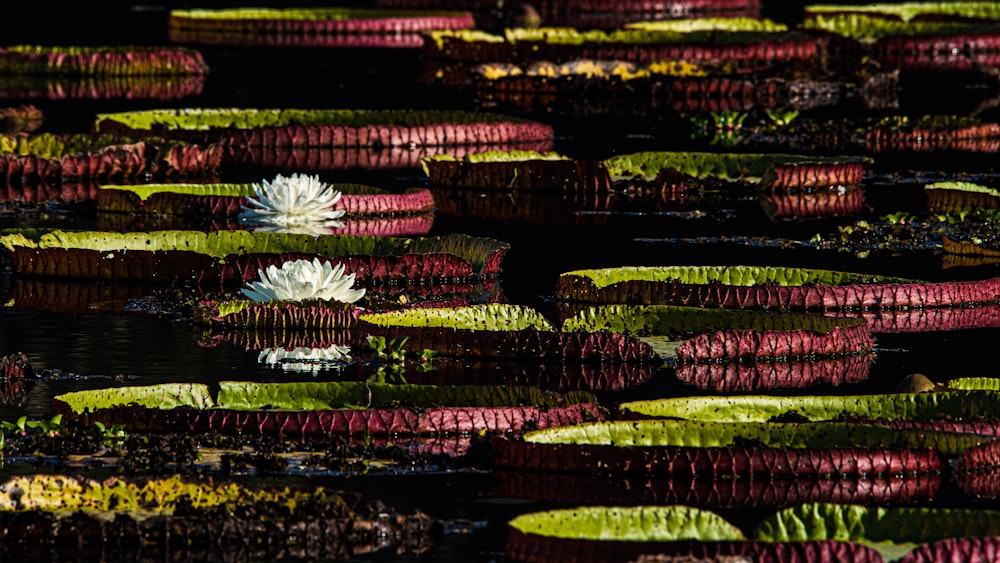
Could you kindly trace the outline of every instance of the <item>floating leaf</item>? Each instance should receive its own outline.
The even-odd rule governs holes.
[[[371,335],[393,338],[406,336],[410,345],[417,349],[434,349],[444,356],[502,358],[514,361],[549,362],[571,361],[576,362],[606,361],[611,363],[628,362],[647,363],[662,362],[650,346],[632,337],[606,332],[577,332],[571,333],[554,331],[546,320],[534,309],[504,304],[490,304],[460,308],[410,309],[385,313],[366,314],[359,317],[355,330],[355,338],[366,338]]]
[[[913,549],[917,544],[949,538],[1000,535],[1000,512],[989,510],[934,508],[889,508],[817,503],[786,509],[758,524],[753,533],[754,538],[763,541],[781,542],[831,539],[861,543],[877,549],[888,559],[896,559]]]
[[[584,310],[564,322],[563,331],[569,332],[581,330],[592,332],[605,330],[617,333],[643,335],[642,339],[659,349],[661,356],[668,358],[675,354],[678,362],[730,361],[734,360],[777,361],[802,358],[818,359],[869,352],[875,347],[864,321],[799,314],[725,310],[656,305],[647,306],[607,305]],[[658,336],[667,337],[668,343],[661,342]]]
[[[803,396],[786,397],[757,395],[718,397],[686,397],[627,402],[620,405],[623,411],[648,416],[681,418],[686,420],[760,422],[791,416],[812,421],[828,421],[846,418],[893,421],[930,421],[942,419],[964,420],[985,419],[994,420],[1000,409],[1000,393],[991,391],[945,391],[910,394],[899,394]]]

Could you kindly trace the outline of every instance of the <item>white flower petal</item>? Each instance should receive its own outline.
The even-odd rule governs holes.
[[[283,263],[280,268],[274,265],[269,266],[266,271],[258,270],[259,280],[250,281],[241,291],[245,296],[258,302],[278,300],[300,301],[310,299],[319,299],[349,303],[353,303],[365,295],[365,289],[352,289],[355,279],[355,273],[344,275],[344,266],[341,262],[334,266],[317,258],[311,261],[305,260],[296,260]]]
[[[254,184],[255,196],[248,196],[241,208],[240,221],[261,226],[259,230],[315,234],[328,234],[330,228],[339,228],[345,225],[337,220],[345,215],[345,209],[333,209],[342,196],[341,192],[320,181],[318,177],[296,174],[287,177],[278,174],[272,182],[265,180],[260,184]]]

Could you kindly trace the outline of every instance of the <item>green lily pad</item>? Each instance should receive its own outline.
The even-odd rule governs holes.
[[[526,534],[533,534],[550,537],[618,541],[674,541],[687,539],[705,541],[738,541],[746,539],[740,529],[714,513],[686,506],[590,507],[589,506],[523,514],[511,520],[508,525]]]
[[[849,418],[895,421],[899,420],[926,421],[941,419],[995,419],[1000,409],[1000,391],[947,391],[910,394],[897,394],[802,396],[787,397],[758,395],[719,397],[688,397],[626,402],[620,406],[623,411],[649,416],[679,418],[688,420],[717,421],[761,422],[791,415],[812,421],[826,421]]]
[[[815,503],[786,509],[758,524],[752,535],[757,541],[788,542],[833,539],[866,544],[881,552],[887,560],[896,560],[920,544],[950,538],[1000,535],[1000,512],[992,510],[933,508],[889,508]]]
[[[525,433],[523,437],[526,442],[541,444],[599,445],[619,448],[644,447],[723,448],[751,445],[764,448],[819,449],[846,448],[929,448],[947,455],[958,455],[988,440],[984,437],[962,436],[947,432],[901,431],[889,427],[845,422],[800,423],[758,422],[737,422],[694,420],[643,419],[632,421],[606,421],[551,428]]]

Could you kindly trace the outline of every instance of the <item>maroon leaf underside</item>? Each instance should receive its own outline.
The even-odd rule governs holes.
[[[422,515],[409,516],[392,513],[374,520],[314,515],[246,518],[233,513],[221,514],[217,511],[199,515],[174,516],[158,515],[138,520],[125,515],[110,519],[78,512],[60,517],[50,511],[4,511],[0,516],[0,523],[5,531],[0,557],[14,561],[40,561],[52,558],[63,560],[140,560],[150,558],[157,560],[198,561],[308,559],[340,559],[383,550],[423,550],[431,543],[430,534],[433,521]]]
[[[86,179],[100,181],[135,179],[146,174],[167,178],[213,174],[218,170],[222,157],[222,148],[218,144],[202,147],[195,145],[170,145],[166,149],[144,142],[110,146],[96,151],[65,155],[56,159],[34,155],[0,154],[0,179],[11,182],[57,181],[67,179]]]
[[[404,408],[388,409],[359,409],[292,411],[175,408],[171,410],[151,409],[134,405],[105,409],[79,416],[87,423],[97,421],[107,426],[118,424],[130,432],[179,432],[298,436],[324,436],[330,434],[412,435],[428,435],[519,431],[526,428],[542,428],[575,424],[603,417],[597,404],[585,403],[551,408],[521,407],[448,407],[413,410]],[[53,411],[69,419],[78,417],[63,402],[53,401]]]
[[[764,187],[771,189],[787,189],[810,188],[860,184],[864,177],[867,165],[863,162],[817,163],[790,163],[778,161],[772,164],[762,183]]]
[[[319,147],[353,149],[383,149],[393,147],[409,148],[423,146],[487,146],[503,143],[537,141],[550,141],[554,134],[551,126],[536,122],[498,122],[440,123],[414,126],[398,125],[292,125],[250,128],[211,128],[207,130],[156,130],[155,135],[163,137],[204,143],[221,141],[233,150],[261,147]],[[100,132],[128,136],[142,136],[152,134],[151,130],[135,129],[111,120],[102,120],[99,124]]]
[[[819,385],[841,385],[867,381],[874,354],[863,353],[835,358],[805,361],[737,363],[687,363],[676,366],[675,375],[682,382],[704,389],[709,389],[721,392],[747,392],[760,390],[790,388],[803,388]]]
[[[617,2],[605,2],[599,1],[584,3],[559,0],[547,0],[532,3],[545,25],[572,27],[583,29],[597,28],[606,29],[617,29],[627,22],[686,17],[742,17],[761,18],[761,6],[759,1],[719,0],[681,0],[671,3],[670,10],[664,10],[643,0],[628,0]],[[517,14],[516,7],[507,6],[507,10],[500,9],[495,2],[476,0],[472,1],[450,0],[377,0],[375,5],[381,8],[410,9],[469,10],[474,13],[476,22],[483,28],[494,28]]]
[[[601,161],[571,160],[532,160],[516,162],[467,162],[459,160],[428,160],[425,164],[429,181],[435,185],[451,187],[507,189],[557,189],[577,191],[608,191],[612,185],[606,166]]]
[[[753,72],[772,68],[776,65],[797,62],[812,63],[823,54],[822,40],[808,38],[786,38],[741,45],[669,44],[634,44],[585,41],[579,44],[564,44],[525,40],[513,42],[466,41],[445,36],[440,42],[427,40],[422,51],[424,61],[450,60],[478,63],[501,61],[521,63],[543,60],[562,63],[578,59],[620,60],[637,63],[648,63],[665,60],[684,60],[695,63],[726,63],[733,66],[735,72]]]
[[[799,193],[768,193],[762,195],[762,201],[769,216],[774,219],[808,219],[825,217],[850,216],[859,214],[866,210],[864,191],[859,188],[850,188],[842,193],[835,191],[818,191]]]
[[[205,84],[205,75],[116,76],[87,76],[73,77],[44,75],[32,77],[19,77],[16,83],[0,84],[0,99],[96,100],[101,99],[122,99],[177,100],[201,94]]]
[[[1000,440],[993,440],[970,449],[958,458],[955,471],[955,479],[961,489],[970,496],[981,498],[996,498],[1000,497],[1000,453]],[[996,431],[992,435],[997,436]]]
[[[313,19],[254,18],[250,17],[226,19],[222,18],[203,18],[180,13],[172,13],[167,24],[172,31],[227,33],[242,35],[268,34],[275,35],[336,35],[353,34],[364,35],[417,33],[422,31],[473,28],[475,23],[471,13],[459,13],[447,15],[433,14],[418,16],[395,16],[387,12],[386,17],[356,18],[349,17],[342,19],[317,17]]]
[[[317,171],[355,169],[377,169],[420,168],[422,158],[439,154],[450,154],[458,158],[485,150],[483,146],[469,145],[468,146],[362,147],[337,148],[333,150],[327,147],[261,146],[228,146],[225,158],[227,164],[246,166],[270,167],[303,171]],[[489,145],[490,149],[507,151],[520,150],[543,152],[552,150],[554,141],[550,139],[502,142]]]
[[[238,312],[220,316],[214,302],[201,302],[195,308],[193,315],[195,322],[220,327],[243,327],[252,328],[285,327],[301,329],[348,329],[354,326],[358,317],[362,312],[359,308],[337,309],[312,305],[307,306],[291,303],[284,303],[280,305],[262,304],[253,305]]]
[[[536,330],[500,331],[459,329],[428,327],[381,326],[373,324],[361,318],[358,322],[354,331],[357,345],[364,345],[368,335],[381,336],[387,338],[408,337],[407,346],[416,349],[434,349],[444,356],[497,358],[514,361],[543,362],[627,362],[657,364],[662,362],[650,346],[633,337],[614,333],[604,332],[587,333],[581,332],[568,333]]]
[[[509,526],[505,550],[505,560],[529,563],[548,563],[556,561],[568,563],[597,563],[630,562],[645,554],[662,554],[681,557],[689,557],[695,560],[713,560],[723,556],[749,556],[755,561],[779,561],[785,563],[805,563],[815,561],[851,561],[855,563],[884,563],[882,556],[875,550],[863,545],[830,540],[780,543],[744,541],[704,542],[693,540],[645,542],[635,541],[606,541],[548,537],[532,534],[525,534]]]
[[[161,192],[155,193],[144,199],[134,192],[117,189],[104,189],[97,192],[97,209],[103,211],[129,213],[144,213],[203,216],[210,215],[237,217],[246,201],[242,196],[197,195],[169,192]],[[400,194],[343,194],[335,208],[345,210],[348,221],[356,216],[380,216],[394,214],[423,213],[432,210],[435,206],[432,194],[428,188]]]
[[[741,330],[722,330],[699,334],[683,342],[675,351],[679,363],[696,363],[752,359],[756,361],[780,361],[803,358],[814,359],[830,358],[873,351],[874,341],[867,327],[863,325],[845,328],[837,327],[825,334],[807,330],[773,331]]]
[[[941,475],[932,474],[903,477],[845,478],[788,477],[773,479],[728,479],[606,475],[494,469],[490,471],[493,478],[492,496],[502,498],[512,498],[586,505],[630,505],[675,504],[705,507],[786,507],[804,503],[823,502],[882,506],[893,505],[912,505],[929,502],[937,498],[944,481]]]
[[[418,49],[423,45],[423,32],[385,33],[362,34],[358,33],[341,34],[309,35],[301,33],[289,34],[253,34],[225,31],[203,31],[179,29],[168,29],[168,36],[171,42],[177,43],[247,47],[297,47],[320,48],[395,48]]]
[[[719,284],[693,284],[632,280],[597,288],[589,278],[571,275],[561,275],[557,281],[556,295],[559,299],[589,303],[627,303],[641,305],[659,304],[704,307],[809,310],[884,310],[896,308],[935,307],[995,303],[1000,292],[1000,278],[973,281],[902,284],[860,284],[836,286],[815,285],[801,286],[734,286]]]
[[[994,304],[960,307],[940,307],[920,308],[908,310],[833,312],[824,313],[828,316],[860,318],[866,321],[871,332],[880,334],[895,333],[949,331],[975,328],[1000,327],[1000,305]]]
[[[36,203],[57,201],[72,202],[95,199],[99,190],[99,183],[91,180],[84,180],[55,178],[51,180],[41,180],[37,178],[20,178],[5,182],[0,179],[0,201],[19,201],[29,203]]]
[[[297,253],[236,255],[227,257],[221,261],[209,255],[185,251],[105,251],[55,248],[37,249],[18,247],[10,253],[12,269],[19,274],[30,276],[126,281],[189,282],[210,285],[239,285],[258,278],[258,271],[293,259],[311,259],[314,255]],[[356,284],[371,287],[374,292],[389,293],[419,292],[435,294],[471,287],[476,277],[469,263],[456,255],[442,253],[386,256],[360,255],[328,259],[332,265],[344,264],[346,270],[356,274]]]
[[[870,47],[870,57],[887,67],[909,70],[943,69],[965,71],[977,71],[984,67],[1000,68],[1000,32],[983,32],[971,34],[892,36],[879,39]]]
[[[963,537],[961,538],[953,538],[922,544],[899,559],[899,563],[953,563],[979,561],[1000,561],[1000,537]]]
[[[945,464],[941,454],[933,450],[874,448],[779,448],[757,447],[672,447],[633,446],[623,447],[591,445],[530,443],[523,441],[497,438],[491,443],[496,454],[492,464],[499,467],[535,470],[576,472],[659,474],[674,476],[733,476],[763,478],[786,476],[806,477],[811,476],[826,478],[831,475],[868,477],[941,472]]]

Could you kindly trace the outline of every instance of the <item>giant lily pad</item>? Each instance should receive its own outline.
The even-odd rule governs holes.
[[[215,174],[223,157],[221,145],[200,146],[168,141],[143,141],[131,142],[107,136],[41,134],[33,136],[22,134],[13,136],[0,136],[0,178],[9,182],[48,182],[79,179],[109,181],[139,178],[146,174],[162,178],[172,178]]]
[[[915,314],[911,309],[940,307],[945,311],[966,311],[958,307],[994,304],[1000,294],[1000,278],[975,281],[929,283],[903,278],[825,270],[778,267],[734,266],[674,266],[670,267],[628,267],[573,271],[562,274],[557,282],[556,299],[573,303],[614,303],[669,304],[708,307],[822,311],[872,311],[875,316],[888,315],[896,309],[907,315]],[[937,329],[948,328],[946,323]]]
[[[464,11],[447,12],[424,10],[379,10],[356,8],[250,8],[171,10],[169,20],[169,30],[171,41],[215,45],[240,45],[336,47],[419,47],[423,44],[420,33],[435,30],[472,28],[475,24],[472,13]]]
[[[570,0],[553,0],[533,6],[534,12],[526,14],[521,6],[502,5],[498,6],[488,2],[469,2],[461,0],[377,0],[376,5],[383,8],[408,9],[473,9],[478,28],[491,29],[514,20],[521,21],[522,25],[528,25],[536,17],[548,25],[583,28],[616,29],[629,22],[646,22],[650,20],[671,20],[680,16],[697,20],[716,19],[721,28],[758,29],[767,25],[749,23],[760,17],[761,7],[759,1],[738,2],[734,0],[677,0],[667,8],[650,5],[642,0],[604,1],[581,3]],[[732,19],[741,21],[731,26],[723,22]]]
[[[943,16],[967,18],[974,20],[1000,20],[1000,8],[994,2],[974,1],[960,1],[956,2],[912,2],[856,4],[812,4],[804,6],[805,12],[810,15],[821,14],[856,13],[894,17],[905,22]]]
[[[619,406],[625,412],[643,416],[683,418],[687,420],[761,422],[789,417],[800,420],[820,421],[843,420],[862,420],[897,428],[922,428],[972,433],[984,436],[996,436],[1000,428],[996,414],[1000,393],[993,391],[943,391],[939,392],[833,396],[835,395],[785,397],[754,395],[727,397],[693,397],[626,402]]]
[[[617,474],[534,471],[517,469],[493,468],[491,474],[493,483],[492,494],[497,497],[575,504],[615,505],[680,504],[703,507],[786,507],[808,502],[828,502],[876,505],[912,504],[930,502],[939,497],[945,482],[943,475],[934,473],[900,476],[841,476],[835,479],[787,476],[764,479],[722,479],[711,476],[682,477],[675,475],[660,477],[641,474]]]
[[[442,31],[428,33],[423,52],[425,61],[460,61],[464,63],[506,61],[522,64],[537,60],[560,62],[573,59],[625,60],[638,63],[667,60],[686,60],[690,62],[716,62],[730,64],[735,72],[751,72],[797,61],[815,61],[822,51],[821,41],[796,31],[737,31],[714,34],[710,29],[686,32],[670,31],[618,30],[606,32],[595,30],[582,31],[569,28],[507,29],[502,37],[474,30]]]
[[[241,283],[256,278],[258,269],[294,258],[318,256],[343,262],[347,271],[356,274],[356,283],[389,284],[404,280],[432,284],[437,280],[447,279],[450,283],[495,278],[500,270],[500,262],[509,245],[495,240],[453,234],[440,237],[404,238],[333,235],[319,237],[262,232],[224,231],[209,233],[190,231],[156,231],[148,233],[79,232],[23,230],[0,238],[0,243],[12,256],[13,268],[17,273],[38,276],[145,281],[194,281],[200,283]]]
[[[186,108],[99,114],[94,127],[99,131],[130,137],[158,136],[205,142],[223,141],[234,150],[249,151],[262,147],[310,147],[383,149],[394,147],[453,146],[475,146],[488,147],[497,143],[547,141],[552,139],[552,127],[540,123],[498,114],[450,111],[289,109],[260,109]]]
[[[1000,205],[1000,191],[989,187],[969,182],[935,182],[924,186],[927,202],[927,210],[933,213],[941,213],[958,214],[963,211],[968,212],[980,209],[997,209]]]
[[[396,385],[365,382],[323,383],[313,382],[262,384],[243,382],[221,382],[217,398],[213,398],[206,386],[201,384],[170,384],[142,387],[122,387],[61,394],[54,399],[53,410],[66,416],[101,422],[107,426],[120,424],[130,431],[172,431],[304,435],[344,434],[403,435],[432,435],[492,431],[507,432],[533,426],[542,427],[574,423],[602,417],[593,396],[585,393],[570,393],[564,397],[529,387],[493,386],[442,386]]]
[[[877,15],[869,15],[856,12],[835,14],[815,14],[804,21],[806,26],[833,32],[860,41],[863,46],[857,60],[861,61],[861,56],[867,56],[888,68],[907,70],[976,70],[983,66],[997,67],[996,47],[1000,42],[1000,34],[995,25],[958,21],[902,21]],[[996,12],[994,8],[994,24]]]
[[[75,76],[53,75],[23,75],[5,76],[5,81],[0,87],[0,98],[20,99],[77,100],[100,99],[141,99],[174,100],[202,94],[206,79],[204,74],[188,75],[91,75]]]
[[[97,196],[98,210],[116,212],[191,215],[217,215],[229,217],[238,216],[246,198],[255,195],[254,184],[162,184],[116,185],[103,185]],[[344,210],[349,218],[360,215],[371,216],[427,212],[434,208],[434,201],[430,191],[426,189],[413,189],[401,194],[396,194],[376,187],[357,184],[336,184],[330,184],[331,188],[343,194],[334,208]]]
[[[364,339],[371,335],[393,338],[404,336],[408,337],[408,345],[420,349],[433,349],[445,356],[498,358],[534,362],[566,361],[583,362],[607,361],[613,363],[623,362],[656,363],[662,362],[651,347],[635,338],[605,331],[597,332],[560,332],[553,329],[546,319],[532,308],[501,304],[488,304],[461,308],[408,309],[400,311],[364,314],[359,317],[354,333],[356,339]]]
[[[863,546],[834,541],[802,542],[780,544],[748,541],[739,529],[713,513],[685,506],[639,506],[631,507],[609,506],[587,506],[523,514],[509,522],[505,556],[506,560],[522,562],[562,561],[578,563],[587,562],[619,562],[636,561],[642,554],[659,554],[684,558],[722,560],[728,556],[750,557],[761,560],[834,560],[875,562],[881,560],[877,553]]]
[[[759,541],[787,542],[831,539],[865,544],[875,548],[889,560],[897,559],[920,544],[952,538],[987,537],[1000,535],[997,523],[1000,519],[1000,513],[990,510],[935,508],[889,508],[817,503],[786,509],[758,524],[752,536]]]
[[[863,321],[797,314],[707,309],[695,307],[606,305],[583,310],[563,323],[563,331],[607,331],[626,334],[649,335],[638,337],[660,350],[660,356],[669,360],[674,354],[677,363],[764,362],[782,362],[791,359],[821,359],[870,353],[875,346]]]
[[[860,183],[870,159],[862,157],[822,157],[788,154],[759,154],[672,152],[650,152],[621,155],[602,161],[574,161],[556,154],[486,152],[460,159],[445,155],[423,159],[423,167],[431,182],[438,185],[504,189],[545,187],[586,191],[608,190],[613,181],[642,177],[651,181],[666,171],[675,171],[685,176],[701,179],[708,178],[756,183],[769,188],[797,188]]]
[[[9,75],[29,74],[76,75],[198,75],[207,73],[208,67],[198,51],[184,47],[106,46],[58,46],[17,45],[0,48],[0,74]]]
[[[866,154],[889,152],[909,152],[932,153],[954,151],[984,153],[994,153],[1000,150],[1000,124],[965,116],[945,115],[926,116],[893,116],[881,118],[839,119],[816,119],[801,117],[779,129],[769,123],[755,124],[744,122],[738,131],[727,132],[727,139],[732,145],[746,143],[790,150],[834,150],[840,152],[850,150],[862,151]]]

